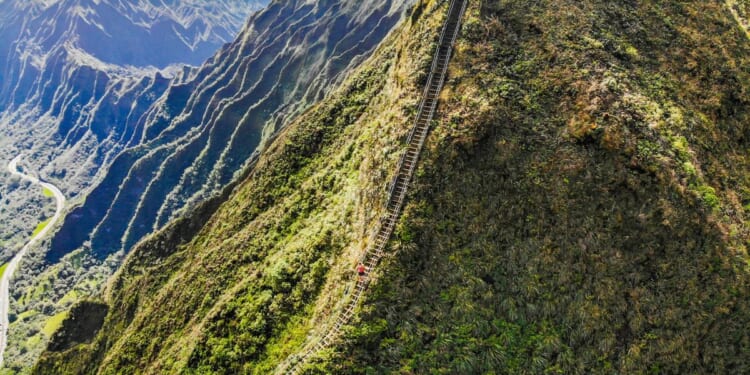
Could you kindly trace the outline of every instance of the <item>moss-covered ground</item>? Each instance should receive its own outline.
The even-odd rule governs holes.
[[[49,189],[45,187],[43,187],[43,195],[46,197],[50,198],[54,198],[55,197],[53,192]]]
[[[69,311],[64,311],[53,316],[46,321],[45,325],[42,330],[42,333],[48,337],[51,337],[62,325],[63,320],[68,317]]]
[[[44,230],[51,220],[51,218],[49,218],[39,223],[32,233],[32,237],[34,237],[38,235],[43,230]]]

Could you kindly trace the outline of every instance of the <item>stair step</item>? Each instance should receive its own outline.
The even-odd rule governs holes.
[[[430,121],[434,115],[445,78],[452,52],[452,45],[458,34],[460,26],[460,17],[466,6],[466,0],[452,0],[450,6],[447,17],[443,25],[439,45],[433,57],[433,63],[425,90],[418,109],[417,117],[409,136],[408,145],[399,162],[396,176],[389,187],[390,191],[386,206],[387,214],[381,221],[379,230],[375,235],[372,243],[366,253],[366,257],[363,261],[367,268],[366,274],[361,281],[357,281],[352,299],[345,305],[334,325],[328,333],[310,349],[288,369],[285,373],[297,374],[301,372],[301,366],[315,351],[324,349],[332,343],[336,335],[340,334],[344,325],[348,324],[354,314],[355,307],[369,284],[369,275],[376,267],[380,260],[385,254],[385,248],[389,240],[405,198],[411,176],[418,160],[422,146],[430,129]]]

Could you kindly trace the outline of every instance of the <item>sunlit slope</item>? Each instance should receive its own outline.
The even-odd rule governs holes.
[[[0,136],[0,158],[32,143],[28,164],[39,167],[41,175],[54,181],[70,196],[71,209],[53,239],[27,257],[15,282],[19,287],[13,294],[12,313],[22,318],[12,321],[9,358],[13,357],[13,369],[19,369],[36,358],[37,349],[46,343],[44,321],[70,308],[70,303],[98,293],[103,280],[110,276],[135,243],[176,217],[192,213],[198,203],[217,193],[243,170],[250,157],[269,136],[321,98],[353,68],[365,60],[394,26],[403,18],[412,2],[387,0],[309,2],[279,0],[247,20],[238,37],[200,67],[180,70],[173,78],[152,71],[143,78],[114,79],[112,71],[95,69],[104,62],[88,65],[95,57],[76,54],[82,64],[70,64],[60,74],[63,84],[55,85],[50,78],[37,80],[57,112],[47,114],[30,129],[24,125],[40,114],[29,110],[26,117],[0,119],[0,134],[7,128],[12,134]],[[175,5],[179,2],[200,7],[225,7],[249,2],[245,0],[206,2],[191,0],[169,0],[163,5]],[[191,20],[199,14],[171,6],[176,19]],[[149,7],[146,0],[136,3],[117,3],[116,8]],[[85,7],[107,8],[108,1]],[[96,19],[96,12],[86,12],[86,20]],[[210,19],[221,18],[221,11],[205,16]],[[65,52],[51,56],[65,61]],[[56,77],[52,68],[43,77]],[[90,1],[71,0],[68,5]],[[125,68],[105,65],[119,72]],[[34,142],[20,141],[32,137]]]
[[[321,99],[333,83],[339,83],[346,73],[366,58],[401,18],[410,3],[390,0],[369,0],[357,3],[346,1],[313,2],[303,1],[273,1],[267,8],[253,16],[236,40],[221,50],[186,81],[173,83],[136,125],[133,136],[139,142],[115,158],[103,179],[82,206],[73,211],[53,241],[47,260],[54,261],[81,247],[101,259],[119,251],[127,251],[145,235],[164,226],[168,221],[181,215],[229,183],[262,145],[263,140],[311,105]]]
[[[106,300],[110,312],[95,338],[71,338],[78,329],[71,325],[73,321],[96,321],[85,314],[67,322],[36,370],[40,373],[175,373],[183,371],[239,373],[246,372],[267,373],[289,354],[296,351],[312,321],[311,314],[319,321],[341,293],[351,275],[352,265],[384,207],[387,183],[405,139],[438,32],[444,9],[432,3],[403,24],[376,52],[374,57],[354,73],[327,100],[309,110],[280,134],[262,155],[249,177],[229,194],[202,204],[193,214],[176,222],[137,246],[111,285]]]

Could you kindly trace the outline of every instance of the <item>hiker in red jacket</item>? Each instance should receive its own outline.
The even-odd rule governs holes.
[[[359,280],[362,281],[366,273],[366,268],[363,264],[360,261],[356,268],[357,272],[359,276]]]

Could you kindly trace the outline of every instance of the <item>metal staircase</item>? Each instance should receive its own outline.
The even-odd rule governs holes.
[[[448,15],[443,25],[438,48],[434,55],[431,68],[418,110],[418,114],[408,138],[408,147],[398,163],[397,173],[389,189],[387,210],[365,254],[363,263],[366,267],[366,275],[358,280],[350,300],[339,314],[335,322],[321,339],[307,349],[302,355],[289,357],[277,369],[277,373],[292,374],[299,374],[308,360],[317,352],[327,347],[340,335],[342,327],[348,324],[360,299],[370,282],[370,274],[375,268],[384,254],[385,247],[392,234],[401,212],[409,185],[426,138],[437,106],[438,97],[444,83],[452,50],[460,28],[460,22],[467,6],[467,0],[452,0],[449,8]]]

